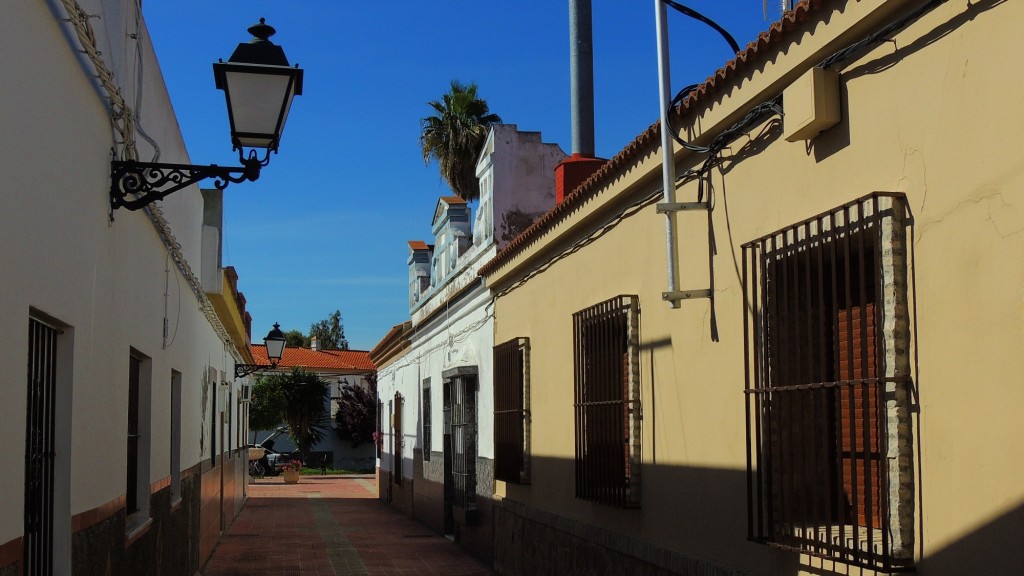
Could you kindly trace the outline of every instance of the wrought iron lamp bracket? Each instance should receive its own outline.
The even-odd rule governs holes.
[[[247,159],[239,149],[240,167],[223,167],[216,165],[201,166],[194,165],[139,162],[130,160],[112,162],[110,199],[112,210],[123,207],[129,210],[137,210],[156,201],[161,200],[172,193],[209,178],[215,178],[214,187],[222,190],[230,184],[258,180],[262,167],[269,164],[269,148],[266,155],[263,159],[257,157],[255,150],[251,150]]]
[[[275,368],[276,367],[276,363],[264,365],[254,364],[239,364],[235,363],[235,378],[242,378],[263,370]]]

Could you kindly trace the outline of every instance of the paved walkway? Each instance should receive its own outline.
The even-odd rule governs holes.
[[[278,478],[268,478],[249,485],[248,502],[229,530],[223,536],[201,574],[207,576],[333,576],[424,575],[467,576],[492,575],[496,573],[458,546],[377,499],[375,479],[371,476],[303,476],[297,485],[286,485]]]

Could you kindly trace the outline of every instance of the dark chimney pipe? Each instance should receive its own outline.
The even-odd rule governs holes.
[[[594,96],[593,73],[593,53],[591,0],[569,0],[570,20],[571,121],[572,125],[572,153],[588,158],[593,157],[595,152],[594,137]]]
[[[572,154],[555,168],[555,189],[556,203],[560,203],[580,185],[605,164],[605,160],[595,158],[593,53],[591,0],[569,0],[570,26],[571,117],[572,141]]]

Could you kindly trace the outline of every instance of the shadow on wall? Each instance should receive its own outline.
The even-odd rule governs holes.
[[[566,574],[648,575],[699,574],[710,576],[734,576],[739,573],[790,576],[813,574],[820,576],[859,574],[858,569],[747,541],[747,471],[647,464],[643,465],[641,509],[618,509],[575,499],[575,469],[573,459],[532,458],[533,485],[509,485],[504,502],[496,502],[494,566],[501,574],[531,576]],[[930,576],[959,576],[969,574],[1024,574],[1024,548],[1019,543],[1024,530],[1024,505],[1020,505],[940,549],[926,549],[917,566],[917,573]]]
[[[801,568],[798,556],[747,541],[746,470],[687,467],[645,463],[641,471],[640,509],[621,509],[575,499],[575,460],[564,458],[533,457],[531,461],[532,485],[508,485],[505,500],[497,506],[495,526],[495,567],[501,574],[539,576],[567,574],[586,574],[623,576],[689,574],[712,576],[734,576],[736,570],[748,574],[797,574]]]
[[[937,574],[1024,574],[1024,547],[1021,542],[1024,537],[1024,503],[997,517],[944,547],[933,551],[925,550],[926,556],[918,564],[920,574],[926,575]]]

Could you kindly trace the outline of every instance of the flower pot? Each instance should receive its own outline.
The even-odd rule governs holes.
[[[282,476],[285,483],[290,484],[294,484],[298,482],[299,478],[299,471],[292,469],[289,469],[282,471]]]

